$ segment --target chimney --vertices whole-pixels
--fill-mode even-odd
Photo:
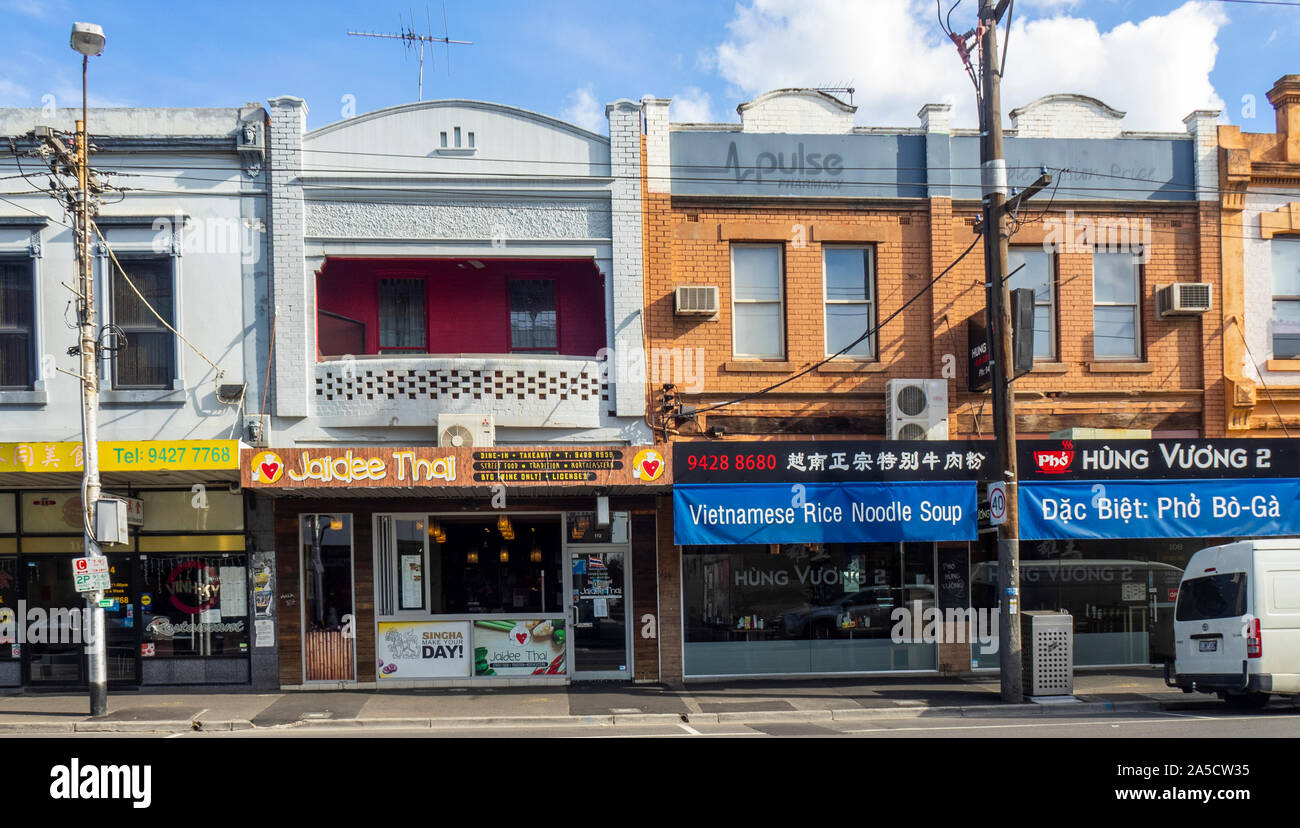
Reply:
[[[1274,106],[1276,113],[1276,130],[1279,136],[1284,136],[1287,161],[1300,161],[1300,75],[1290,74],[1279,78],[1267,95],[1269,102]]]

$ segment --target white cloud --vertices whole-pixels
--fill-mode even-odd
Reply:
[[[852,78],[860,124],[913,126],[917,110],[925,103],[952,101],[954,123],[967,127],[976,123],[975,93],[954,48],[938,28],[933,5],[923,0],[877,0],[871,3],[843,3],[838,0],[755,0],[737,6],[727,39],[716,48],[718,70],[725,80],[749,97],[774,88],[817,85],[827,78]],[[1182,131],[1182,118],[1194,109],[1223,106],[1208,77],[1217,56],[1217,33],[1228,22],[1225,14],[1211,2],[1188,2],[1167,14],[1121,24],[1103,33],[1092,20],[1068,15],[1072,0],[1039,0],[1014,16],[1002,95],[1004,112],[1049,93],[1074,92],[1090,95],[1128,113],[1124,128]],[[965,3],[953,13],[952,24],[960,32],[973,24],[972,9]]]
[[[593,85],[588,84],[569,93],[565,98],[565,107],[562,113],[562,118],[585,129],[595,132],[604,133],[607,125],[604,108],[599,102],[595,95]]]
[[[670,120],[679,123],[704,123],[713,122],[712,103],[710,94],[692,86],[673,96],[670,108]]]

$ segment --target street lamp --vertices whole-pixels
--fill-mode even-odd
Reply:
[[[84,469],[82,504],[85,521],[85,552],[88,557],[103,557],[103,552],[93,533],[95,507],[101,492],[98,459],[97,420],[98,398],[98,343],[91,273],[90,238],[89,143],[87,125],[87,73],[89,57],[101,54],[106,41],[102,28],[95,24],[74,22],[70,38],[70,47],[83,56],[83,84],[82,117],[76,124],[78,195],[77,216],[78,287],[82,304],[80,316],[79,349],[81,358],[83,447]],[[107,675],[104,609],[99,605],[104,593],[98,590],[88,594],[87,609],[90,614],[92,639],[89,649],[90,716],[107,716]]]

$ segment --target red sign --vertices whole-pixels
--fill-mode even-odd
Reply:
[[[1035,466],[1039,472],[1049,474],[1059,474],[1068,471],[1072,463],[1074,454],[1072,441],[1062,441],[1062,449],[1053,451],[1034,451],[1033,455]]]

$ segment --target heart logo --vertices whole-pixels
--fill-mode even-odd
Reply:
[[[274,484],[283,476],[285,468],[283,461],[275,452],[267,451],[258,454],[252,458],[251,468],[253,481],[262,484]]]
[[[663,455],[654,449],[643,449],[635,455],[632,466],[633,470],[633,476],[643,482],[652,482],[665,473],[666,464]]]
[[[521,646],[526,641],[527,637],[527,633],[515,633],[514,637]]]

